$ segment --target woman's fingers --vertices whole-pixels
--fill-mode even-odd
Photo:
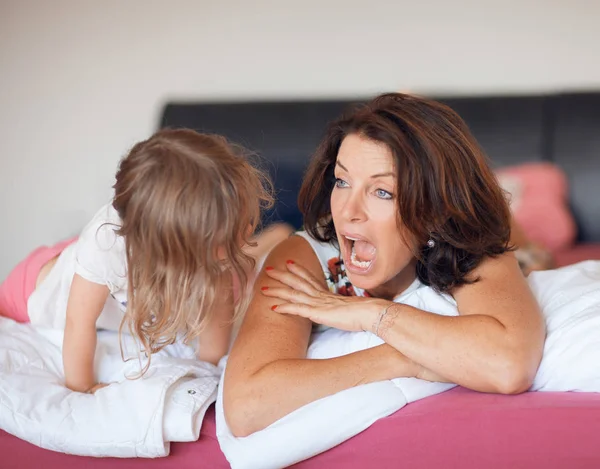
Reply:
[[[261,288],[262,293],[266,296],[283,300],[290,303],[301,304],[313,306],[319,304],[318,299],[301,291],[290,288],[280,287],[268,287],[266,286]]]
[[[289,303],[279,304],[271,308],[278,313],[282,314],[286,314],[300,316],[309,319],[314,322],[313,320],[314,310],[312,307],[305,304]]]
[[[297,275],[302,278],[312,286],[315,290],[320,291],[328,291],[325,285],[317,279],[306,269],[302,266],[298,264],[293,261],[287,261],[286,265],[289,271]]]
[[[289,270],[283,271],[270,267],[266,267],[265,272],[270,278],[274,279],[295,290],[301,291],[309,295],[317,296],[319,292],[310,282],[296,273]]]

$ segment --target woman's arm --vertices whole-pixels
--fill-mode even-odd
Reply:
[[[282,284],[266,276],[264,270],[255,283],[255,294],[229,357],[224,380],[224,411],[229,427],[235,436],[245,436],[262,429],[301,406],[356,385],[403,376],[414,376],[417,371],[416,365],[391,347],[385,345],[340,357],[326,360],[308,360],[306,356],[312,325],[310,320],[296,316],[278,314],[270,309],[274,304],[283,302],[259,294],[261,287],[275,287]],[[320,264],[310,245],[302,238],[293,236],[277,246],[269,256],[265,265],[285,271],[286,260],[301,261],[308,271],[325,286],[325,281]]]
[[[223,356],[226,355],[230,345],[233,326],[234,311],[235,307],[234,300],[235,285],[232,294],[223,298],[215,308],[217,312],[199,337],[199,350],[197,356],[199,360],[205,361],[216,365]],[[281,223],[277,223],[265,229],[253,239],[254,245],[248,245],[244,246],[245,253],[253,257],[256,262],[260,262],[271,249],[280,242],[290,236],[292,232],[291,226]],[[233,278],[232,285],[234,285]]]
[[[282,241],[291,236],[294,230],[290,225],[283,223],[275,223],[267,227],[252,239],[253,245],[245,245],[244,248],[245,253],[253,257],[258,263],[262,260],[270,250]]]
[[[72,283],[68,299],[66,323],[63,344],[63,361],[66,386],[73,391],[84,392],[89,392],[97,389],[94,373],[94,359],[97,339],[96,322],[102,311],[109,293],[108,286],[91,282],[75,273]]]
[[[379,335],[388,343],[414,361],[457,384],[479,391],[513,394],[525,391],[530,387],[541,360],[545,335],[544,321],[539,307],[512,253],[507,253],[495,258],[486,258],[472,274],[474,278],[481,278],[478,282],[462,286],[453,292],[460,313],[459,317],[445,317],[400,304],[393,304],[384,315],[379,328]],[[373,309],[371,318],[381,313]]]
[[[280,281],[282,286],[263,291],[264,296],[287,301],[276,308],[279,313],[307,318],[317,323],[349,331],[371,330],[406,357],[421,366],[417,376],[427,380],[448,381],[480,391],[503,393],[519,393],[529,388],[537,370],[542,355],[545,332],[541,311],[511,252],[493,258],[486,258],[470,275],[480,281],[456,288],[453,294],[458,304],[459,316],[449,317],[427,312],[410,306],[375,298],[344,297],[315,289],[305,280],[309,277],[303,269],[292,265],[283,270],[267,272],[269,276]]]

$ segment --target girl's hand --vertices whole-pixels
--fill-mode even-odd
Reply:
[[[88,390],[85,392],[88,394],[93,394],[98,390],[107,386],[109,386],[110,383],[97,383]]]
[[[351,331],[373,331],[380,313],[390,302],[380,299],[338,295],[328,291],[324,284],[311,275],[307,270],[291,261],[287,261],[287,271],[279,271],[270,267],[265,267],[265,272],[269,277],[280,282],[285,286],[261,287],[263,295],[285,301],[273,306],[272,310],[282,314],[289,314],[305,317],[316,323],[342,330]]]

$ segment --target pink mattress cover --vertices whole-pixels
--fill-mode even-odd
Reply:
[[[480,469],[485,468],[600,468],[600,393],[527,393],[516,396],[507,396],[484,394],[458,388],[448,392],[419,401],[376,423],[362,433],[331,450],[294,466],[299,469],[387,467]],[[0,430],[0,468],[5,469],[27,468],[60,469],[80,468],[93,469],[151,468],[178,469],[204,468],[217,469],[229,467],[215,437],[214,407],[207,412],[198,442],[172,444],[170,457],[152,460],[144,459],[87,458],[57,453],[39,448]]]

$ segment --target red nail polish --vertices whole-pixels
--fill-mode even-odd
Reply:
[[[294,261],[292,260],[287,260],[287,262],[286,260],[287,264],[294,264]]]
[[[267,271],[270,271],[274,269],[272,266],[269,266],[265,267],[266,272]]]
[[[262,289],[260,290],[264,291],[268,289],[270,287],[264,286],[260,288]]]
[[[273,305],[271,308],[271,310],[275,311],[278,305]]]

